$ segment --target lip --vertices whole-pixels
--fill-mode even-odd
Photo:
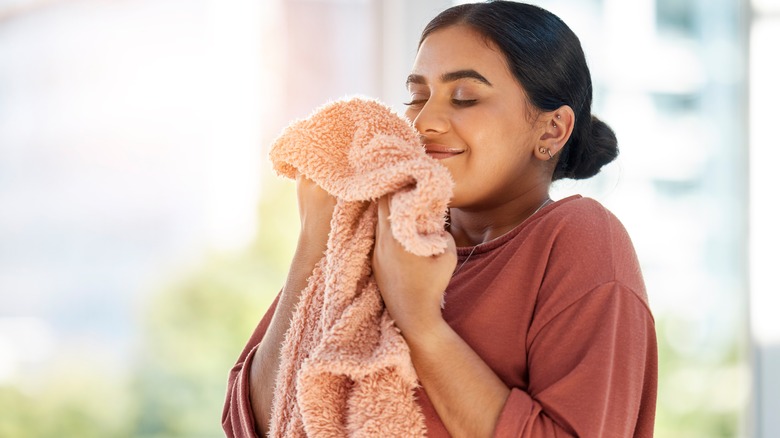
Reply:
[[[424,146],[426,153],[433,158],[438,159],[444,159],[452,157],[460,154],[464,152],[464,150],[459,148],[455,148],[440,144],[434,143],[425,143]]]

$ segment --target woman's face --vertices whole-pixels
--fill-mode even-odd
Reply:
[[[532,120],[535,115],[527,101],[524,91],[509,70],[503,54],[482,36],[471,28],[463,25],[456,25],[437,30],[426,38],[420,47],[407,84],[410,95],[410,103],[406,114],[422,137],[427,153],[449,169],[456,183],[451,207],[470,208],[489,208],[498,206],[525,193],[538,183],[541,168],[533,154],[542,132]]]

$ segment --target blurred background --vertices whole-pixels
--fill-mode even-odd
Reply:
[[[283,282],[298,230],[293,183],[273,175],[266,157],[269,144],[286,124],[330,100],[355,93],[380,98],[400,111],[407,97],[403,83],[413,62],[418,35],[429,18],[457,1],[435,0],[0,0],[0,437],[221,437],[220,418],[227,374],[248,337]],[[555,198],[578,192],[596,198],[618,214],[632,236],[643,267],[659,336],[660,374],[656,437],[780,437],[780,296],[774,275],[780,238],[774,163],[780,162],[780,144],[776,134],[780,96],[780,0],[541,0],[533,2],[558,14],[581,37],[594,78],[594,112],[613,126],[620,140],[621,156],[592,181],[556,183]]]

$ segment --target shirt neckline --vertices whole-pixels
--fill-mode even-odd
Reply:
[[[518,233],[528,225],[545,216],[554,209],[563,204],[583,197],[580,195],[572,195],[551,203],[545,206],[533,215],[513,228],[509,231],[489,241],[475,245],[463,247],[457,247],[458,261],[462,259],[490,251],[513,239]]]

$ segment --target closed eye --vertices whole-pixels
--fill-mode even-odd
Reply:
[[[460,100],[462,99],[452,99],[452,104],[456,106],[465,107],[471,106],[477,103],[477,99]]]
[[[427,99],[414,99],[410,101],[403,104],[411,107],[415,107],[423,105],[426,101],[427,103]]]

